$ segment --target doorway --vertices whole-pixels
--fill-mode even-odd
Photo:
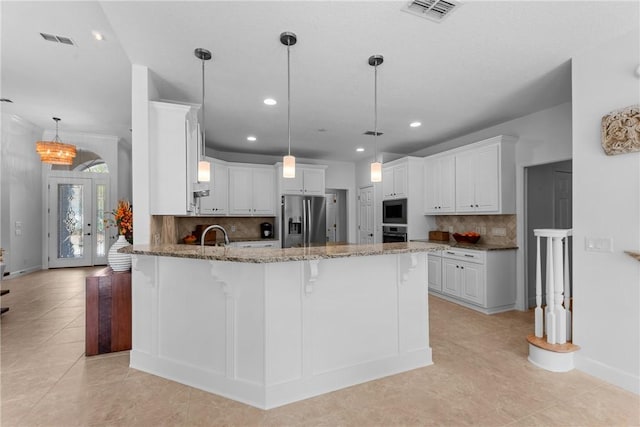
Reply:
[[[375,241],[374,233],[375,229],[374,202],[374,187],[372,186],[360,188],[358,199],[359,206],[358,237],[358,244],[373,244]]]
[[[536,265],[537,242],[532,230],[539,229],[565,229],[572,228],[572,160],[533,166],[525,168],[525,227],[526,231],[525,236],[526,300],[527,308],[535,307]],[[542,278],[546,277],[546,245],[541,245],[540,251],[542,262]],[[569,271],[572,271],[572,262],[571,239],[569,239]]]
[[[48,268],[54,268],[102,265],[107,263],[108,236],[104,221],[108,204],[109,185],[107,176],[95,176],[91,173],[58,173],[50,174],[47,184],[47,198],[46,245]]]
[[[326,189],[325,193],[326,205],[326,241],[333,244],[342,243],[346,243],[348,239],[347,234],[347,194],[347,190],[341,189]]]

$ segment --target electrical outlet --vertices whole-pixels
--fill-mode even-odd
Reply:
[[[492,228],[491,233],[494,236],[502,236],[502,237],[506,236],[506,228],[502,227],[494,227],[496,228]]]
[[[600,237],[585,237],[585,250],[591,252],[613,252],[613,239],[610,237],[598,238]]]
[[[231,227],[231,232],[236,232],[236,227],[237,226],[233,225]]]

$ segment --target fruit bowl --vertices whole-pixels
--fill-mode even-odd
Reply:
[[[454,239],[458,242],[470,243],[474,243],[478,242],[481,236],[477,233],[473,232],[466,232],[461,234],[459,233],[454,233],[453,235]]]

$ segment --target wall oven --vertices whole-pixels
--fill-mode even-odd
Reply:
[[[407,200],[405,197],[404,199],[386,200],[382,203],[383,207],[382,224],[407,224]]]
[[[382,237],[382,242],[384,243],[403,242],[407,242],[407,227],[393,226],[383,226]]]

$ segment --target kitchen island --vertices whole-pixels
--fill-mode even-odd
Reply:
[[[129,250],[133,255],[132,281],[133,325],[131,367],[183,383],[264,409],[268,409],[363,382],[432,364],[429,342],[427,284],[427,253],[448,248],[438,244],[414,242],[365,245],[347,245],[281,249],[271,248],[252,249],[182,245],[133,246]]]

